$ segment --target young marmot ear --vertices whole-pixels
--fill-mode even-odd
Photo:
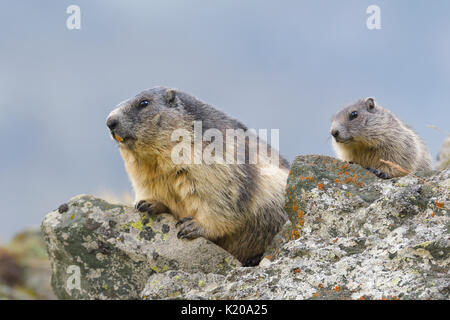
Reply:
[[[175,101],[176,95],[176,90],[172,89],[167,89],[165,93],[165,98],[166,102],[168,105],[172,105]]]
[[[375,103],[374,98],[370,97],[365,100],[365,104],[368,111],[373,111],[375,108]]]

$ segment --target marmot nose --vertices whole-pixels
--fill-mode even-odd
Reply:
[[[114,130],[118,124],[118,120],[110,117],[109,119],[108,117],[106,124],[110,130]]]
[[[339,131],[337,129],[333,129],[331,132],[331,135],[336,138],[338,135],[339,137]]]

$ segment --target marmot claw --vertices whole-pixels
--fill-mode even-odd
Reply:
[[[149,202],[145,200],[139,200],[135,206],[136,209],[141,212],[146,212],[149,214],[158,214],[166,212],[166,213],[170,213],[170,210],[163,204],[159,202]]]
[[[204,235],[205,233],[203,227],[198,224],[192,217],[188,217],[180,220],[176,223],[176,227],[180,226],[180,230],[177,234],[177,238],[181,239],[183,238],[191,240],[199,237]]]
[[[136,209],[141,212],[149,212],[151,209],[152,204],[144,200],[141,200],[137,202],[135,206]]]
[[[373,173],[374,174],[378,177],[382,179],[391,179],[392,177],[388,174],[384,172],[377,169],[371,168],[367,168],[368,171]]]

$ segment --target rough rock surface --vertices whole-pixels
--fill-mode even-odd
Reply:
[[[448,136],[445,141],[437,158],[437,162],[436,166],[437,170],[441,170],[448,169],[450,168],[450,136]]]
[[[46,216],[42,224],[42,231],[47,242],[53,272],[52,285],[57,296],[63,299],[137,299],[151,275],[173,270],[180,270],[190,273],[196,272],[226,274],[240,264],[230,254],[214,244],[202,238],[191,241],[177,239],[176,221],[170,214],[162,214],[155,216],[140,213],[129,207],[110,204],[93,196],[79,195]]]
[[[345,163],[327,156],[299,156],[293,163],[286,190],[286,206],[291,222],[286,225],[275,243],[276,249],[269,251],[258,267],[244,268],[220,248],[205,240],[183,241],[176,239],[173,217],[165,214],[148,219],[131,208],[111,205],[101,200],[86,196],[74,198],[69,203],[66,212],[54,211],[45,218],[42,227],[47,243],[53,271],[53,287],[59,298],[127,298],[160,299],[186,298],[203,299],[448,299],[450,295],[449,256],[449,218],[450,170],[388,180],[381,180],[357,165]],[[80,289],[67,290],[67,269],[71,264],[81,268]]]

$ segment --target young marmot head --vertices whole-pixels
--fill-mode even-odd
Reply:
[[[112,136],[118,143],[119,147],[128,149],[137,153],[144,153],[161,152],[161,150],[165,150],[172,145],[170,136],[174,129],[184,127],[186,119],[182,116],[185,114],[184,105],[180,103],[175,90],[162,87],[157,87],[148,90],[142,91],[134,97],[119,104],[109,115],[106,123],[110,131]]]
[[[383,120],[387,115],[385,109],[376,105],[373,98],[369,98],[359,100],[355,103],[343,109],[332,117],[332,124],[330,132],[334,139],[333,143],[346,144],[363,144],[367,146],[375,146],[380,139],[382,132],[380,126],[384,126],[385,122]]]

